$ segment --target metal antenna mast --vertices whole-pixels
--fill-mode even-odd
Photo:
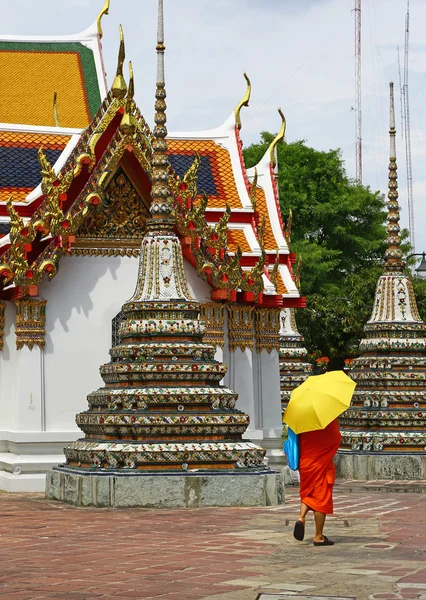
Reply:
[[[404,116],[403,93],[402,80],[401,75],[400,54],[399,45],[397,45],[398,64],[399,84],[400,105],[401,127],[401,137],[404,138]]]
[[[408,67],[409,45],[409,0],[407,0],[407,10],[405,24],[405,43],[404,66],[403,91],[404,121],[405,146],[406,154],[407,191],[409,219],[409,228],[410,242],[413,248],[415,247],[414,214],[413,189],[412,172],[411,143],[410,118],[408,80]]]
[[[356,124],[356,181],[361,184],[362,182],[362,122],[361,99],[361,0],[355,0],[355,6],[354,10],[355,16],[355,102]]]

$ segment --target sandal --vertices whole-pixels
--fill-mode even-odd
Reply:
[[[293,535],[295,539],[299,541],[303,541],[305,532],[305,526],[303,522],[299,520],[295,523]]]
[[[324,538],[322,542],[315,542],[314,540],[314,546],[330,546],[334,545],[334,542],[330,540],[325,536],[323,536]]]

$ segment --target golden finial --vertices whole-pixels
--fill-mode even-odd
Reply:
[[[262,250],[264,249],[264,236],[265,230],[266,218],[264,214],[262,220],[260,227],[258,229],[258,238],[259,244]]]
[[[278,292],[278,280],[279,262],[280,258],[279,251],[277,248],[276,253],[276,258],[274,266],[271,272],[270,273],[270,280],[274,286],[277,292]]]
[[[231,214],[231,209],[227,203],[225,210],[222,216],[218,222],[214,230],[218,238],[218,243],[219,247],[226,248],[228,240],[227,239],[228,224]]]
[[[250,201],[254,212],[256,212],[256,192],[257,186],[258,174],[257,167],[255,167],[254,171],[254,175],[252,183],[250,190]]]
[[[127,134],[132,134],[138,126],[137,120],[133,114],[134,83],[133,70],[131,60],[129,63],[129,83],[125,107],[125,111],[120,124],[122,130]]]
[[[124,36],[123,31],[121,23],[119,27],[120,37],[120,41],[116,74],[115,78],[113,82],[111,90],[114,97],[122,99],[126,96],[127,90],[127,85],[123,76],[123,66],[125,58],[125,49]]]
[[[22,230],[24,226],[23,221],[14,207],[12,201],[12,196],[10,196],[6,204],[7,210],[10,220],[10,238],[13,243]]]
[[[292,219],[292,209],[290,208],[288,217],[286,225],[284,235],[285,233],[285,238],[287,242],[287,244],[291,244],[291,239]]]
[[[273,167],[276,167],[275,149],[278,143],[284,139],[286,127],[286,120],[282,112],[281,108],[278,108],[278,112],[281,118],[282,122],[280,130],[272,142],[269,149],[270,157],[270,161]]]
[[[397,170],[396,153],[396,137],[393,82],[390,85],[390,150],[389,167],[388,198],[387,209],[388,207],[387,224],[387,249],[385,255],[385,266],[387,270],[401,272],[404,266],[403,255],[400,246],[401,242],[399,222],[400,218],[398,198]]]
[[[47,181],[52,182],[56,179],[56,175],[50,163],[45,154],[42,145],[38,151],[39,163],[40,163],[42,178],[44,180],[46,179]]]
[[[187,171],[184,176],[183,181],[187,186],[188,195],[194,197],[197,195],[197,182],[198,172],[200,164],[200,155],[196,152],[193,162]]]
[[[245,71],[243,74],[245,79],[247,83],[247,88],[244,96],[236,107],[234,111],[236,124],[239,130],[242,128],[242,124],[240,114],[242,107],[244,106],[248,107],[251,94],[251,83]]]
[[[60,127],[58,114],[57,101],[57,93],[58,92],[54,91],[53,98],[53,115],[55,127]]]
[[[299,254],[294,275],[294,281],[297,288],[300,292],[301,286],[301,282],[302,262],[302,256],[303,255]]]
[[[109,14],[110,2],[110,0],[106,0],[103,8],[99,14],[97,18],[97,27],[98,35],[100,39],[103,37],[103,33],[101,23],[102,17]]]
[[[132,63],[130,60],[128,65],[129,71],[129,84],[128,88],[127,97],[129,100],[133,100],[134,96],[134,76],[133,72]]]

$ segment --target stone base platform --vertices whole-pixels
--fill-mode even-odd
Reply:
[[[285,498],[284,475],[270,470],[224,473],[220,472],[174,473],[142,473],[87,471],[58,466],[48,472],[46,478],[46,497],[77,506],[113,507],[117,508],[130,507],[158,508],[232,506],[267,506],[284,504]]]
[[[339,451],[335,458],[336,472],[338,478],[356,480],[409,480],[414,481],[426,479],[426,453],[420,454],[365,452],[354,453],[345,451]]]

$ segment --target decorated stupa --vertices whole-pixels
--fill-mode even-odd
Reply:
[[[384,271],[377,283],[372,314],[364,329],[365,334],[360,344],[360,357],[354,360],[350,374],[357,384],[351,407],[341,418],[342,432],[342,444],[338,460],[338,468],[342,477],[365,479],[424,479],[426,467],[426,327],[418,312],[411,279],[407,273],[401,248],[399,203],[398,202],[393,83],[390,87],[390,150],[387,228],[387,247],[385,258]]]
[[[170,166],[167,158],[166,99],[164,76],[163,1],[159,0],[155,126],[152,141],[152,184],[150,212],[142,242],[136,288],[133,297],[123,305],[117,345],[110,350],[111,361],[100,368],[106,386],[88,395],[89,410],[77,415],[77,424],[86,436],[65,447],[66,463],[52,470],[47,477],[47,496],[77,505],[146,506],[255,505],[276,503],[283,500],[279,487],[280,477],[265,466],[263,449],[252,442],[241,439],[249,423],[249,417],[235,408],[237,393],[219,385],[227,367],[214,359],[216,347],[203,341],[204,323],[200,319],[200,305],[192,298],[187,283],[180,240],[176,234],[176,199],[169,183]],[[126,130],[135,126],[129,105],[123,116],[123,124]],[[128,93],[130,104],[133,97],[132,81]]]
[[[291,391],[302,383],[312,372],[312,365],[308,362],[307,357],[308,353],[304,345],[304,339],[298,330],[295,315],[295,309],[291,308],[286,308],[281,311],[280,318],[280,347],[279,351],[280,367],[280,380],[282,411],[284,412],[290,399]]]

